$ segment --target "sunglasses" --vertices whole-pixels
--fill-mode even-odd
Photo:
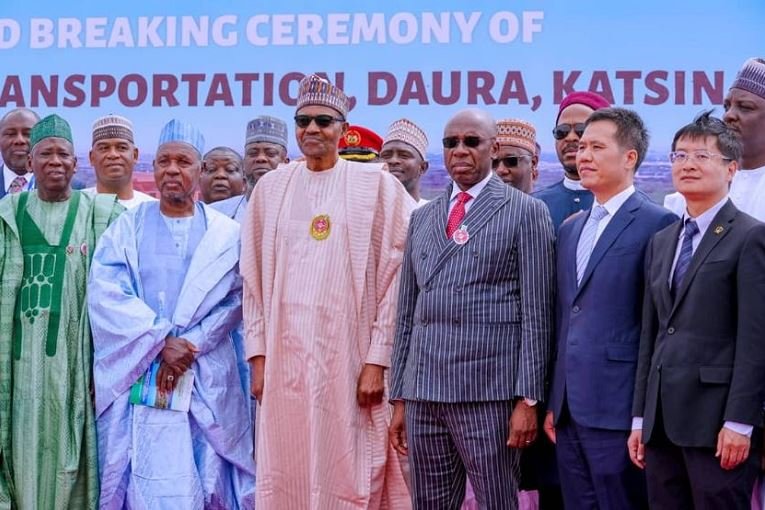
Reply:
[[[520,161],[531,160],[531,156],[527,155],[522,155],[518,156],[510,156],[502,158],[492,159],[492,168],[496,170],[501,162],[505,168],[517,167]]]
[[[345,122],[345,118],[334,117],[327,114],[321,114],[316,116],[302,115],[296,115],[294,118],[296,125],[300,128],[306,128],[310,125],[312,121],[315,122],[318,127],[323,128],[329,127],[334,122]]]
[[[556,140],[561,140],[567,137],[570,132],[573,129],[577,136],[581,138],[584,132],[585,128],[585,123],[577,123],[575,124],[560,124],[555,127],[552,132],[553,135]]]
[[[455,136],[450,137],[446,137],[442,139],[442,144],[445,149],[452,149],[456,148],[461,140],[465,147],[470,148],[476,148],[481,144],[482,140],[479,136],[466,136],[461,139]]]

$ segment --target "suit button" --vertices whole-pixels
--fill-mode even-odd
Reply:
[[[427,285],[422,289],[426,292],[430,292],[431,288],[431,286],[429,285]]]
[[[457,285],[456,287],[455,285],[454,291],[458,293],[462,292],[463,288],[461,285]]]
[[[460,323],[460,319],[458,318],[454,318],[453,321],[454,324],[459,325]]]
[[[421,255],[421,259],[426,259],[428,255],[427,256],[427,252],[422,252]]]
[[[671,326],[667,329],[667,333],[670,335],[673,335],[675,332],[675,328]]]
[[[575,313],[579,313],[580,311],[580,307],[577,305],[575,305],[572,309],[573,312]]]
[[[427,327],[428,323],[426,319],[425,321],[424,318],[421,322],[422,327]]]

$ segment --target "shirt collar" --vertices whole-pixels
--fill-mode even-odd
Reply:
[[[599,205],[600,205],[606,209],[606,210],[611,218],[617,213],[620,208],[630,197],[635,191],[634,185],[630,185],[629,187],[613,196],[603,204],[599,204],[596,199],[593,204],[593,209]]]
[[[686,210],[683,215],[683,225],[689,219],[693,219],[696,223],[699,230],[700,239],[704,235],[706,231],[711,224],[714,218],[727,202],[729,198],[727,194],[725,197],[713,206],[695,218],[691,217]],[[681,234],[685,230],[681,229]]]
[[[581,181],[574,180],[564,175],[563,180],[563,186],[568,189],[575,191],[583,191],[587,189],[582,186]]]
[[[470,196],[471,194],[472,199],[476,199],[480,193],[486,186],[492,177],[494,173],[490,171],[485,178],[477,183],[467,190],[465,190]],[[450,202],[454,200],[458,194],[462,191],[455,183],[453,183],[451,196],[450,198]]]

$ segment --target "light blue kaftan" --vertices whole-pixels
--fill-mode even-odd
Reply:
[[[241,280],[238,274],[239,225],[200,203],[196,207],[194,217],[182,237],[185,250],[175,245],[179,238],[159,212],[159,202],[150,202],[124,214],[103,234],[93,258],[88,298],[94,341],[94,374],[101,482],[100,509],[225,509],[252,508],[255,469],[252,457],[252,430],[248,410],[248,397],[243,390],[230,331],[241,321]],[[129,404],[129,388],[158,356],[168,335],[186,338],[201,350],[191,368],[195,374],[190,412],[184,413]]]

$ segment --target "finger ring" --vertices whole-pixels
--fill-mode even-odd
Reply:
[[[529,444],[533,441],[527,441],[529,440],[525,441],[526,444]]]
[[[174,381],[174,377],[173,375],[169,375],[167,378],[167,379],[169,382],[173,382]]]

